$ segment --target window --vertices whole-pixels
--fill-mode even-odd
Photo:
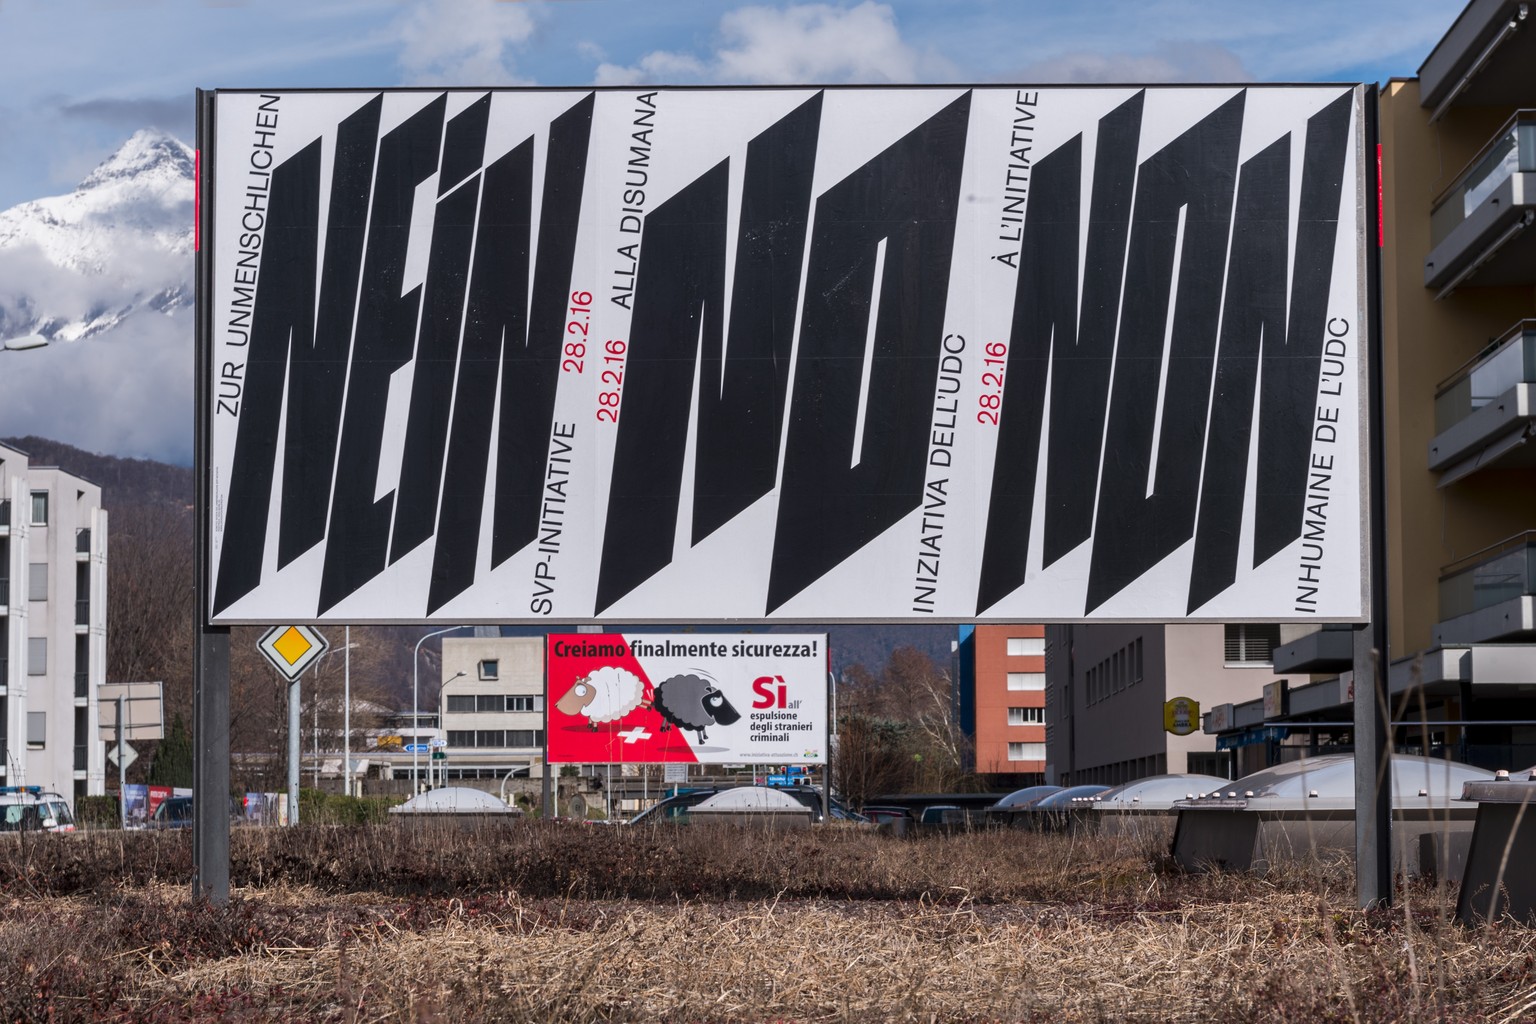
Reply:
[[[506,746],[511,747],[537,747],[543,745],[543,730],[509,730],[506,735]]]
[[[47,491],[35,491],[31,493],[32,506],[31,521],[32,525],[44,526],[48,525],[49,505],[49,495]]]
[[[1045,642],[1043,637],[1010,637],[1007,641],[1007,656],[1033,655],[1043,655]]]
[[[1007,677],[1007,689],[1011,691],[1043,691],[1045,687],[1045,674],[1041,672],[1008,672]]]
[[[469,748],[474,746],[475,732],[468,730],[448,730],[446,739],[449,748]]]
[[[1045,723],[1044,708],[1026,707],[1009,707],[1007,724],[1011,726],[1020,725],[1037,725]]]
[[[479,713],[498,713],[504,711],[504,698],[500,695],[477,695],[475,711]]]
[[[1272,663],[1272,652],[1279,644],[1279,626],[1275,624],[1242,623],[1225,625],[1224,649],[1225,663],[1229,666],[1241,665],[1269,667]]]
[[[27,743],[29,748],[38,749],[46,746],[46,712],[36,711],[28,711],[27,716]]]
[[[476,709],[476,697],[472,695],[448,695],[445,699],[445,710],[450,713],[474,713]]]
[[[88,698],[89,694],[90,663],[89,656],[89,635],[80,634],[76,636],[75,651],[75,681],[74,694],[77,699]]]
[[[478,677],[482,680],[495,680],[499,678],[499,659],[483,659],[478,664]]]
[[[538,710],[535,704],[535,697],[531,696],[509,696],[505,697],[507,712],[532,712]]]
[[[1131,645],[1132,669],[1132,683],[1143,681],[1143,640],[1139,636]]]
[[[1043,761],[1045,757],[1045,744],[1040,742],[1009,742],[1008,747],[1008,761]]]
[[[48,670],[47,663],[48,650],[46,637],[28,637],[28,676],[35,676],[46,675]]]
[[[505,745],[505,732],[501,730],[476,730],[474,746],[479,747],[501,747]]]
[[[48,585],[49,567],[47,563],[31,563],[29,567],[28,582],[28,599],[32,601],[46,601],[48,597]]]

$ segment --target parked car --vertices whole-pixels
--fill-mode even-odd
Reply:
[[[898,821],[912,822],[915,817],[913,813],[909,808],[898,805],[867,805],[860,811],[868,820],[876,824],[886,825]]]
[[[961,807],[951,804],[940,804],[924,807],[918,819],[920,824],[927,825],[956,824],[965,823],[965,812]]]
[[[73,832],[76,826],[68,801],[58,793],[44,791],[38,786],[0,786],[0,831],[28,831]]]
[[[729,787],[701,787],[682,791],[657,803],[629,819],[629,824],[688,823],[690,809],[712,796]],[[822,821],[822,795],[818,788],[806,786],[775,787],[811,809],[815,820]],[[835,820],[867,822],[868,818],[849,809],[835,797],[831,800],[831,817]]]
[[[194,825],[193,810],[193,798],[189,796],[172,797],[162,800],[148,824],[151,829],[167,829],[190,828]]]

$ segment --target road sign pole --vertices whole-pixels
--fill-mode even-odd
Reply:
[[[119,776],[119,794],[120,828],[126,829],[126,792],[125,788],[126,768],[124,719],[125,699],[120,694],[116,700],[116,745]]]
[[[299,806],[298,792],[300,783],[299,765],[300,759],[300,682],[295,678],[290,684],[288,692],[289,731],[288,742],[288,824],[292,826],[298,824]]]

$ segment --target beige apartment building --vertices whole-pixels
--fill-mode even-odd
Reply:
[[[446,742],[442,776],[449,780],[494,779],[542,774],[545,723],[544,692],[544,638],[477,637],[445,638],[442,643],[441,735]]]
[[[1536,42],[1536,19],[1520,0],[1472,0],[1429,54],[1416,77],[1391,81],[1382,88],[1379,101],[1383,227],[1381,259],[1386,540],[1387,665],[1397,751],[1434,753],[1492,768],[1525,769],[1536,759],[1536,538],[1536,384]],[[1291,731],[1290,745],[1349,744],[1353,680],[1349,629],[1292,629],[1275,655],[1275,668],[1312,677],[1270,704],[1238,703],[1207,721],[1207,730],[1231,735],[1274,726]]]
[[[98,691],[106,677],[107,512],[101,508],[100,487],[53,467],[32,466],[25,452],[0,444],[0,608],[0,777],[5,785],[34,785],[73,798],[104,793],[106,745],[98,739]]]

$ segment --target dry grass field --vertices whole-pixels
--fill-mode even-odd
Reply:
[[[8,836],[0,846],[0,1020],[183,1021],[188,1020],[642,1022],[1090,1021],[1501,1022],[1536,1020],[1536,930],[1509,922],[1468,930],[1451,920],[1455,892],[1421,885],[1401,890],[1394,908],[1366,913],[1355,910],[1349,865],[1315,864],[1266,877],[1182,874],[1162,857],[1167,837],[1111,838],[1000,832],[899,839],[858,830],[770,833],[704,828],[626,828],[523,823],[467,833],[437,826],[237,830],[233,839],[233,897],[224,909],[189,902],[190,846],[185,834],[96,832],[69,836]]]

